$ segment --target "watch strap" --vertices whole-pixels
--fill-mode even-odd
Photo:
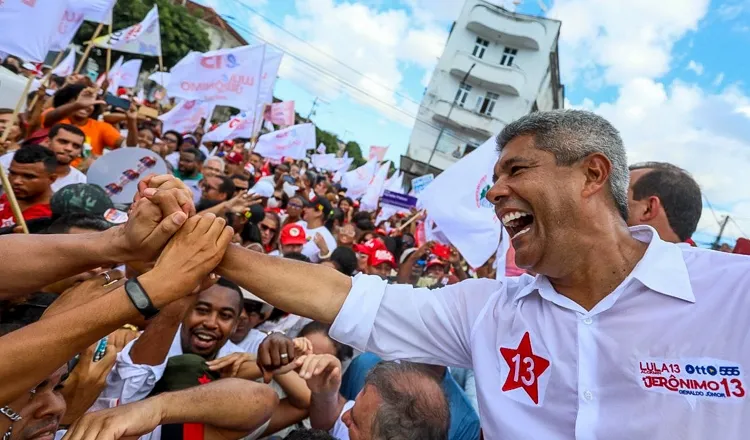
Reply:
[[[146,319],[151,319],[159,313],[159,309],[155,307],[146,291],[136,278],[132,278],[127,280],[124,287],[128,297],[134,306],[141,314]]]

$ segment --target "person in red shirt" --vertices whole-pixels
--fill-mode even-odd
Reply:
[[[51,217],[50,200],[53,194],[51,185],[56,179],[55,171],[57,166],[57,160],[55,154],[47,148],[39,145],[28,145],[16,152],[9,168],[8,178],[15,194],[25,221],[40,218]],[[3,194],[0,198],[0,227],[8,227],[16,224],[7,195]]]

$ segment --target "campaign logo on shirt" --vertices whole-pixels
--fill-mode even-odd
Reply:
[[[541,355],[540,347],[532,347],[530,332],[525,332],[517,345],[510,347],[501,347],[499,351],[504,361],[501,365],[501,371],[507,374],[502,390],[509,397],[521,403],[540,405],[543,399],[550,374],[548,371],[551,364],[549,360]]]
[[[697,358],[673,360],[651,358],[640,361],[636,371],[641,388],[645,390],[665,394],[681,395],[690,398],[691,403],[695,399],[700,399],[731,403],[743,401],[746,394],[744,383],[743,370],[740,365],[734,362],[710,358]]]

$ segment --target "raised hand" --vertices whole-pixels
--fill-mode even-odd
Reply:
[[[297,367],[294,362],[296,356],[295,345],[293,340],[281,333],[271,333],[260,345],[258,350],[257,363],[263,374],[264,380],[268,383],[275,374],[283,374],[293,370]]]
[[[211,272],[221,261],[234,233],[232,227],[227,227],[224,219],[209,213],[191,217],[174,236],[168,243],[159,257],[153,270],[167,278],[179,280],[175,285],[173,300],[182,297],[191,292],[208,277]],[[184,214],[180,211],[176,214]]]
[[[65,382],[62,392],[67,404],[67,409],[61,423],[68,425],[74,422],[86,412],[95,402],[105,387],[107,377],[115,363],[117,355],[117,348],[108,343],[104,356],[98,361],[94,362],[94,356],[98,343],[91,345],[82,355],[80,360]]]
[[[256,360],[255,356],[245,352],[236,352],[218,359],[206,362],[211,371],[220,371],[222,378],[237,377],[248,379],[255,379],[253,372],[257,372]]]
[[[326,354],[320,355],[311,355],[303,356],[295,360],[295,363],[299,369],[299,374],[301,378],[305,379],[311,392],[316,393],[337,393],[341,387],[342,373],[342,367],[340,361],[334,356]]]
[[[42,318],[48,318],[80,306],[108,293],[122,286],[125,282],[124,275],[121,271],[115,270],[106,272],[107,276],[102,273],[78,284],[64,291],[45,311]]]
[[[106,101],[97,99],[97,88],[90,87],[83,90],[79,95],[76,101],[77,105],[82,108],[90,107],[102,104],[106,104]]]

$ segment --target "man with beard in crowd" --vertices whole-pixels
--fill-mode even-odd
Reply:
[[[203,177],[201,169],[204,158],[203,153],[196,148],[187,147],[182,149],[179,153],[179,160],[177,168],[173,175],[184,182],[192,192],[195,204],[201,199],[202,193],[200,186]]]
[[[30,220],[40,218],[51,217],[50,200],[53,194],[51,186],[57,177],[55,173],[57,166],[57,161],[54,153],[45,147],[37,145],[31,145],[18,150],[15,154],[9,170],[8,178],[19,204],[20,209],[25,220]],[[6,193],[0,196],[0,227],[8,227],[17,224]]]
[[[693,178],[684,170],[672,164],[660,162],[647,162],[630,166],[630,185],[628,193],[628,225],[632,226],[641,225],[648,225],[655,229],[662,240],[674,243],[683,243],[695,246],[691,238],[696,229],[702,213],[702,197],[700,188]]]
[[[233,197],[235,190],[234,184],[228,176],[222,175],[214,175],[210,176],[205,176],[200,183],[201,191],[201,198],[196,208],[199,212],[217,205],[228,200]],[[215,213],[218,215],[221,213]]]
[[[228,280],[222,278],[215,284],[201,291],[198,295],[184,298],[165,307],[149,324],[139,338],[129,344],[120,355],[113,371],[108,379],[108,386],[100,398],[109,401],[116,400],[122,403],[134,402],[146,398],[163,379],[167,383],[173,379],[164,375],[172,362],[191,362],[184,355],[196,355],[204,360],[210,360],[243,350],[228,340],[235,330],[243,307],[243,298],[239,288]]]

